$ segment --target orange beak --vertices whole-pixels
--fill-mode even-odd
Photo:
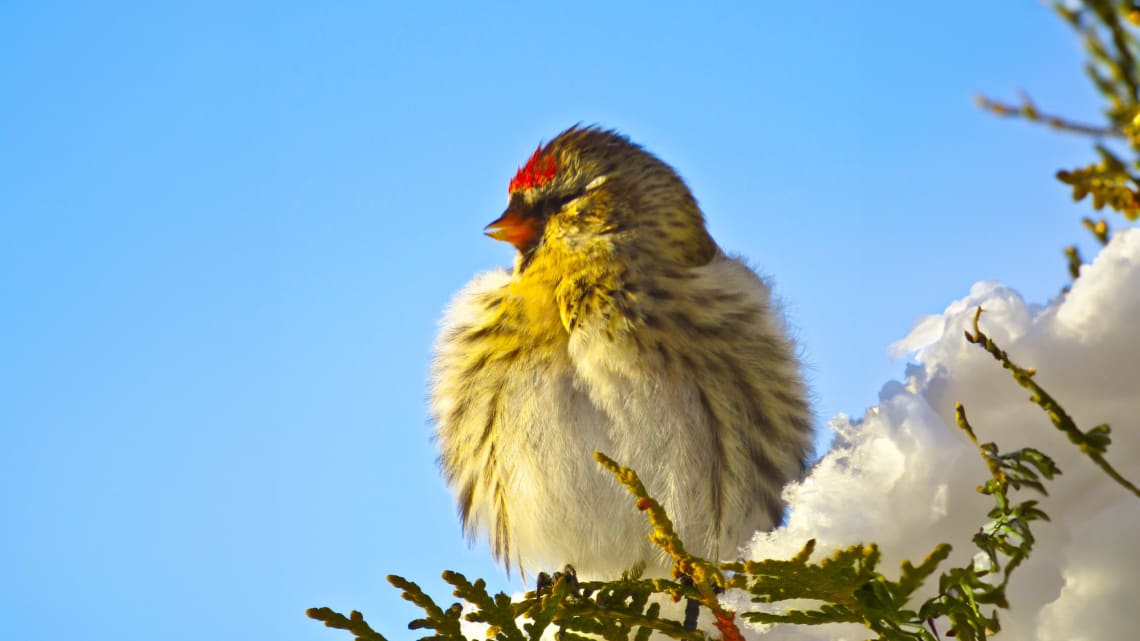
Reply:
[[[534,246],[538,239],[541,229],[539,221],[535,216],[529,215],[515,208],[508,208],[503,215],[491,223],[484,229],[484,233],[494,239],[511,243],[520,251],[525,251]]]

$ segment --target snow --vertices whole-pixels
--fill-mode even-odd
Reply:
[[[1064,473],[1048,485],[1050,495],[1040,502],[1053,521],[1034,523],[1037,544],[1028,561],[1016,571],[1008,590],[1011,609],[999,611],[1003,640],[1134,640],[1137,596],[1140,592],[1140,499],[1118,486],[1054,428],[1043,411],[1027,400],[1029,396],[990,355],[963,339],[978,305],[985,309],[980,325],[1019,365],[1038,369],[1036,380],[1057,399],[1083,430],[1107,422],[1113,429],[1107,459],[1129,480],[1140,481],[1140,229],[1119,232],[1091,265],[1084,266],[1070,293],[1039,306],[1027,304],[1015,290],[995,282],[980,282],[941,313],[920,318],[911,334],[889,347],[893,355],[911,355],[904,380],[884,384],[878,403],[859,420],[840,415],[830,422],[837,435],[834,446],[805,479],[784,491],[792,511],[786,524],[774,532],[758,534],[744,553],[751,558],[790,558],[810,537],[817,540],[816,560],[836,549],[863,542],[878,542],[885,556],[881,570],[895,577],[901,560],[921,561],[937,542],[951,543],[955,550],[943,568],[968,563],[977,551],[970,540],[993,502],[973,489],[988,477],[984,463],[954,422],[954,403],[961,402],[981,442],[995,441],[1003,452],[1032,445],[1052,457]],[[866,639],[872,633],[861,626],[746,626],[749,637],[764,640]],[[725,600],[739,608],[739,594]]]

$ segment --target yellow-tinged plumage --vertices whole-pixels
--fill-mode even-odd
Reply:
[[[445,477],[457,496],[461,517],[469,537],[485,531],[500,562],[526,570],[574,565],[581,575],[611,577],[642,562],[654,573],[666,570],[660,555],[646,540],[648,525],[616,482],[593,461],[598,450],[637,470],[652,495],[663,502],[690,550],[706,556],[731,555],[756,531],[771,528],[782,517],[781,487],[802,472],[810,444],[812,419],[793,346],[766,284],[739,259],[724,255],[708,234],[702,213],[684,183],[669,166],[614,132],[574,127],[541,148],[513,181],[507,212],[488,231],[520,248],[514,268],[480,274],[457,295],[445,315],[433,362],[431,404]]]

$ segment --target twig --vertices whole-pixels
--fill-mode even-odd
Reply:
[[[970,342],[979,345],[1000,362],[1005,369],[1009,370],[1018,384],[1032,393],[1031,400],[1044,410],[1056,427],[1083,453],[1087,456],[1120,485],[1140,498],[1140,489],[1130,481],[1122,476],[1103,456],[1110,441],[1110,427],[1106,424],[1097,425],[1087,431],[1081,431],[1069,415],[1033,378],[1037,370],[1022,368],[1012,362],[1006,352],[996,345],[992,339],[980,330],[978,321],[984,309],[978,307],[973,320],[973,333],[966,331],[966,339]]]
[[[1072,133],[1100,137],[1125,138],[1124,132],[1114,127],[1097,126],[1076,122],[1057,116],[1050,115],[1040,112],[1027,96],[1022,95],[1022,103],[1020,107],[987,98],[980,95],[975,100],[979,107],[996,115],[1004,117],[1020,117],[1033,122],[1046,125],[1057,130]]]

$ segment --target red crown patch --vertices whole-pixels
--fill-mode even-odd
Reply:
[[[516,174],[509,183],[508,193],[539,187],[553,179],[557,171],[557,164],[555,158],[551,155],[543,156],[541,153],[542,149],[540,145],[528,160],[525,165],[518,169]]]

